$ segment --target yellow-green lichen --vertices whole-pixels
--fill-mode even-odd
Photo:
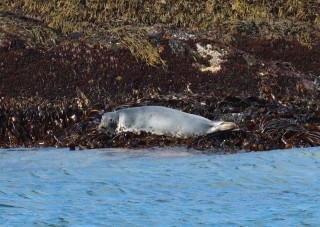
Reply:
[[[4,13],[9,12],[18,17],[22,16],[39,22],[39,27],[27,30],[17,19],[7,23],[11,23],[9,31],[1,28],[2,32],[22,34],[21,33],[29,34],[35,41],[45,45],[54,43],[74,33],[80,33],[89,40],[94,40],[95,44],[104,45],[110,34],[110,29],[126,26],[128,27],[151,26],[155,24],[162,24],[166,26],[175,26],[193,31],[202,31],[210,29],[220,29],[225,40],[231,40],[240,34],[249,35],[259,35],[268,38],[281,38],[289,40],[297,40],[303,44],[310,44],[314,37],[319,37],[320,21],[320,1],[288,0],[271,1],[251,0],[235,0],[231,1],[215,0],[113,0],[106,1],[98,0],[3,0],[0,4],[0,17],[3,25]],[[137,58],[142,59],[151,64],[161,64],[162,61],[157,53],[157,49],[149,42],[145,33],[140,29],[118,29],[118,34],[123,46],[127,47]],[[147,48],[140,50],[142,44]],[[100,34],[106,34],[105,38]]]

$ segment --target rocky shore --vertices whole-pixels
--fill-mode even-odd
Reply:
[[[269,37],[264,33],[254,32],[254,26],[237,31],[229,37],[216,27],[203,29],[197,29],[185,26],[167,25],[162,23],[150,24],[137,23],[133,26],[124,25],[108,28],[107,32],[90,34],[75,31],[67,34],[49,26],[46,22],[8,7],[9,3],[0,12],[0,147],[44,147],[48,146],[89,148],[116,147],[144,148],[158,146],[186,146],[206,153],[217,152],[232,153],[246,151],[258,151],[297,147],[320,146],[320,44],[319,28],[316,24],[308,26],[314,28],[305,43],[300,38],[276,37]],[[233,121],[239,125],[241,131],[231,132],[221,132],[186,140],[147,134],[135,135],[127,132],[113,138],[98,132],[97,127],[103,112],[134,106],[157,105],[170,107],[209,118]],[[31,30],[37,28],[41,36],[32,36]]]

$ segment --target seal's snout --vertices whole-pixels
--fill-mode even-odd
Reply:
[[[101,132],[105,131],[106,129],[106,127],[102,124],[100,123],[98,127],[98,131]]]
[[[103,133],[107,133],[108,132],[108,128],[104,125],[106,124],[101,123],[100,124],[97,129],[99,131],[97,132]]]
[[[115,132],[109,127],[108,128],[105,124],[101,123],[98,127],[98,131],[101,133],[103,133],[109,136],[113,136]]]

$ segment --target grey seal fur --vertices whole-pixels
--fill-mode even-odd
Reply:
[[[108,112],[103,115],[99,127],[99,131],[112,135],[124,132],[128,132],[139,133],[143,131],[158,135],[163,135],[181,138],[195,137],[219,131],[233,130],[238,128],[234,122],[212,121],[206,118],[196,115],[165,107],[157,106],[144,106],[142,107],[136,107],[123,109],[112,112]]]

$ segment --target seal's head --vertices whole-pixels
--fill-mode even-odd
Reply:
[[[114,135],[117,127],[118,126],[119,118],[119,114],[115,112],[106,112],[102,117],[101,122],[98,128],[99,131],[102,132],[106,133],[108,135]]]

